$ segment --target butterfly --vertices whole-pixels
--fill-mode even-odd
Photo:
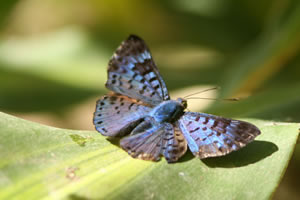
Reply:
[[[130,35],[117,49],[110,60],[108,66],[108,79],[105,86],[112,91],[97,101],[93,119],[96,130],[105,136],[114,137],[120,137],[125,136],[120,141],[120,145],[131,157],[145,160],[158,161],[163,156],[170,163],[175,162],[184,155],[188,147],[193,154],[201,159],[211,157],[222,156],[239,149],[251,142],[256,136],[260,134],[260,130],[254,125],[247,122],[225,118],[204,113],[192,112],[185,111],[187,107],[187,100],[180,98],[171,101],[166,85],[155,64],[148,48],[144,41],[136,35]]]

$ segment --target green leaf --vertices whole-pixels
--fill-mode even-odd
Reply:
[[[16,118],[0,112],[0,131],[1,135],[0,144],[0,199],[132,199],[248,199],[269,199],[278,185],[288,163],[297,140],[299,124],[280,123],[255,120],[246,120],[255,124],[261,129],[262,133],[255,141],[241,150],[224,157],[199,160],[188,153],[178,162],[174,164],[169,164],[164,160],[157,163],[133,159],[117,146],[114,141],[110,141],[95,131],[80,131],[60,129],[46,126]]]

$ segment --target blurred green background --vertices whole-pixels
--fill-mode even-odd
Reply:
[[[178,97],[215,86],[220,86],[221,90],[201,94],[202,97],[243,97],[239,102],[230,102],[195,100],[189,100],[189,110],[200,111],[236,118],[247,117],[285,122],[300,122],[300,116],[300,2],[296,0],[263,0],[258,2],[247,0],[236,1],[230,0],[162,0],[143,1],[135,0],[88,0],[84,1],[70,0],[2,0],[0,4],[0,110],[4,112],[30,120],[57,127],[74,129],[93,130],[92,117],[96,100],[108,91],[104,88],[107,63],[117,46],[130,34],[137,34],[145,40],[150,48],[155,61],[173,97]],[[300,145],[298,144],[288,169],[273,199],[299,199],[300,155]]]

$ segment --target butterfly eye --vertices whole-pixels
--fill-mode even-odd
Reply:
[[[182,104],[186,109],[187,105],[187,101],[185,99],[182,103]]]
[[[186,100],[182,98],[178,98],[177,101],[185,108],[187,108],[187,101]]]

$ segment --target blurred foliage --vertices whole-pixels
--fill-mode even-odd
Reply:
[[[54,121],[42,123],[77,129],[93,129],[91,121],[95,100],[106,92],[104,85],[106,78],[106,68],[108,60],[120,42],[133,32],[145,39],[151,50],[154,58],[171,92],[194,86],[222,86],[218,96],[223,98],[232,97],[241,97],[241,101],[234,103],[217,101],[202,111],[232,117],[247,117],[278,121],[299,122],[300,98],[300,53],[300,3],[296,0],[263,0],[258,2],[247,0],[238,1],[213,0],[209,1],[201,0],[168,0],[160,1],[118,0],[108,1],[88,0],[84,1],[76,0],[69,1],[37,0],[10,1],[4,0],[0,2],[0,110],[9,113],[26,118],[30,114],[35,116],[33,120],[40,121],[42,113],[51,115]],[[298,143],[292,161],[274,199],[297,199],[300,195],[297,187],[300,183],[296,179],[299,175],[300,157]]]

